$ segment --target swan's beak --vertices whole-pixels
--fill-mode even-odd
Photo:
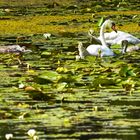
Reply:
[[[112,31],[113,29],[117,34],[117,30],[115,25],[112,25],[111,29],[112,27]]]

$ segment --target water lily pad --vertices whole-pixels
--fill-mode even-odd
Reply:
[[[52,55],[51,52],[45,51],[41,53],[41,57],[43,58],[47,58],[51,56]]]
[[[62,91],[69,85],[65,82],[62,82],[62,83],[57,84],[57,89],[58,91]]]
[[[36,82],[41,84],[45,84],[49,82],[49,83],[52,82],[56,82],[59,78],[60,75],[56,72],[54,71],[46,71],[42,73],[37,76],[36,75],[34,79],[35,81]]]
[[[133,69],[130,69],[127,65],[125,66],[124,66],[121,68],[119,72],[120,76],[124,77],[131,76],[136,76],[136,75],[133,71]]]
[[[101,17],[99,21],[98,22],[98,26],[100,27],[104,21],[104,17]]]

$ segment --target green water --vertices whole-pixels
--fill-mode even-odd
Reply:
[[[1,54],[0,61],[0,131],[0,139],[5,140],[5,134],[14,134],[12,139],[17,140],[33,139],[28,136],[27,132],[31,129],[36,129],[36,135],[41,140],[54,139],[58,140],[59,139],[67,140],[71,139],[76,140],[100,139],[135,140],[139,139],[140,133],[140,98],[139,61],[139,52],[130,53],[123,56],[121,55],[114,57],[103,58],[89,57],[84,60],[76,61],[75,57],[78,53],[77,44],[78,41],[82,41],[85,45],[90,44],[90,42],[86,32],[76,32],[72,33],[68,32],[52,34],[50,40],[46,40],[41,33],[30,35],[22,34],[27,38],[25,38],[19,42],[32,50],[32,53],[23,54],[21,58],[22,65],[17,60],[17,56],[10,54]],[[6,36],[1,34],[0,40],[1,44],[15,44],[17,35],[10,35]],[[97,28],[97,23],[102,16],[108,16],[106,15],[95,15],[95,22],[91,23],[88,20],[75,23],[75,29],[80,24],[88,25],[89,27],[93,25]],[[127,18],[127,15],[116,15],[118,20],[120,16],[121,21],[125,21],[128,23],[132,23],[131,18]],[[120,46],[115,46],[114,50],[118,55],[119,53]],[[135,23],[138,24],[140,15],[137,14]],[[77,10],[79,16],[85,8]],[[40,15],[45,11],[39,7],[39,13]],[[63,8],[59,11],[64,10],[64,14],[70,14],[70,11],[65,11]],[[139,32],[131,32],[139,38]],[[32,8],[28,14],[30,15],[35,12]],[[24,13],[18,10],[18,12],[15,11],[11,14]],[[55,9],[51,10],[52,14],[56,14]],[[115,20],[115,14],[111,17]],[[129,9],[133,11],[133,6]],[[115,22],[121,24],[119,20]],[[70,22],[76,22],[75,20]],[[56,22],[55,24],[61,24]],[[96,30],[95,34],[98,34]]]

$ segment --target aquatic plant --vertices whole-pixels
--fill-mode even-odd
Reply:
[[[13,134],[6,134],[5,136],[6,140],[9,140],[13,138]]]

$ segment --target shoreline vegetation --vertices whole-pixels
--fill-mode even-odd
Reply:
[[[135,8],[132,11],[132,8],[128,9],[129,3],[120,1],[112,0],[114,1],[108,0],[104,0],[101,2],[91,2],[87,0],[80,1],[76,0],[72,0],[68,1],[60,0],[47,1],[39,0],[40,1],[34,0],[28,0],[30,1],[21,0],[23,1],[11,0],[0,1],[0,36],[7,35],[28,35],[41,34],[46,32],[50,32],[53,34],[66,33],[64,32],[73,33],[83,33],[81,32],[87,33],[90,28],[94,28],[96,35],[99,31],[99,27],[97,26],[98,20],[102,17],[109,17],[116,22],[120,22],[121,21],[123,25],[118,25],[118,30],[123,30],[123,31],[135,33],[140,32],[139,24],[140,15],[140,11]],[[109,5],[107,8],[107,3]],[[128,18],[130,22],[127,21]]]
[[[95,32],[98,32],[97,20],[100,16],[106,15],[106,16],[110,14],[109,12],[101,12],[93,15],[96,16],[95,19],[92,19],[91,18],[92,15],[90,14],[78,15],[59,15],[55,16],[51,15],[47,15],[43,16],[44,15],[38,15],[34,16],[30,15],[22,17],[8,16],[1,16],[0,19],[0,26],[1,24],[0,31],[0,35],[5,35],[10,34],[14,35],[19,34],[26,34],[24,35],[32,34],[36,34],[48,32],[55,33],[57,34],[63,32],[77,33],[86,32],[91,28],[94,28]],[[119,31],[120,30],[123,30],[127,32],[132,32],[132,33],[136,32],[140,32],[140,30],[139,23],[135,22],[127,22],[122,25],[118,26]],[[131,16],[135,18],[135,16],[140,14],[140,12],[131,12]],[[126,15],[124,11],[123,14],[124,19],[125,17],[125,16],[129,15],[129,12],[127,10]],[[113,14],[116,15],[119,19],[120,14],[117,14],[117,12]],[[90,19],[93,20],[91,22]]]

